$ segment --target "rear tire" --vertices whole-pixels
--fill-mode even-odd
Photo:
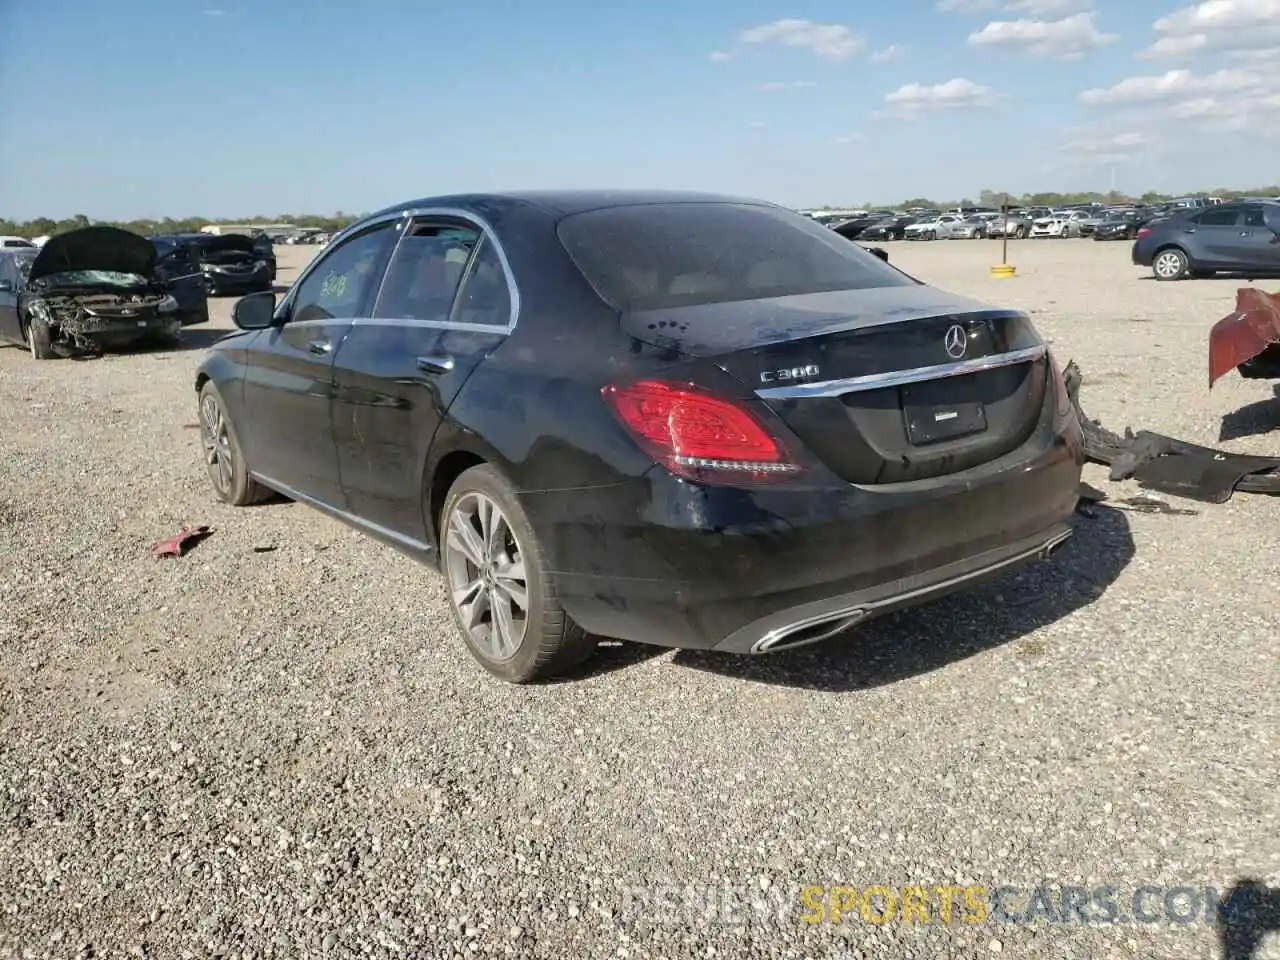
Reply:
[[[246,506],[262,502],[271,497],[271,491],[259,484],[251,477],[234,427],[227,415],[223,401],[216,387],[210,380],[200,390],[198,407],[203,457],[216,497],[223,502],[235,506]]]
[[[472,656],[490,673],[511,683],[526,683],[569,673],[592,655],[597,642],[564,612],[545,555],[509,481],[493,465],[480,464],[461,473],[449,490],[439,518],[439,544],[451,611]]]
[[[41,317],[31,316],[26,325],[25,334],[28,348],[33,360],[45,360],[54,358],[55,354],[52,344],[53,340],[52,331],[50,327]]]
[[[1015,229],[1014,235],[1015,239],[1025,239],[1027,236],[1027,228],[1020,226]]]
[[[1152,263],[1153,274],[1158,281],[1174,281],[1181,280],[1188,276],[1190,268],[1189,259],[1184,251],[1174,246],[1157,252]]]

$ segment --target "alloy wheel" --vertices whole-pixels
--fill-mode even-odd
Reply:
[[[528,590],[523,550],[507,518],[496,502],[481,492],[473,491],[464,494],[454,503],[446,522],[443,556],[450,594],[461,624],[478,650],[492,661],[505,661],[515,656],[524,639],[528,623]]]
[[[1154,268],[1157,275],[1163,278],[1171,278],[1177,275],[1182,269],[1181,258],[1177,253],[1171,251],[1160,254],[1155,261]]]
[[[201,405],[202,438],[206,465],[211,481],[221,496],[229,496],[234,476],[234,464],[228,425],[217,399],[210,395],[205,395]]]

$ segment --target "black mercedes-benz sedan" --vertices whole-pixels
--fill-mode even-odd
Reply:
[[[234,306],[238,331],[209,350],[195,378],[205,463],[217,497],[240,506],[278,493],[326,512],[441,570],[459,628],[472,654],[495,675],[516,682],[563,672],[589,655],[597,636],[668,646],[758,654],[822,640],[881,613],[925,601],[1050,554],[1068,538],[1082,465],[1081,431],[1050,349],[1022,311],[993,308],[931,288],[809,218],[766,202],[688,193],[567,192],[450,196],[411,201],[369,216],[337,236],[277,303],[273,293],[250,294]]]

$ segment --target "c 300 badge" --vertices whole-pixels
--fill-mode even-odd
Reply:
[[[761,372],[760,377],[761,382],[766,383],[789,382],[814,378],[818,376],[820,371],[818,365],[806,365],[801,367],[786,368]]]

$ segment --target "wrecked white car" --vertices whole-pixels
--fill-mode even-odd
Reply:
[[[36,359],[91,353],[145,339],[175,342],[180,339],[184,316],[168,282],[156,275],[157,250],[149,240],[124,230],[105,226],[93,226],[52,237],[34,257],[25,258],[17,305],[18,318],[29,350]]]

